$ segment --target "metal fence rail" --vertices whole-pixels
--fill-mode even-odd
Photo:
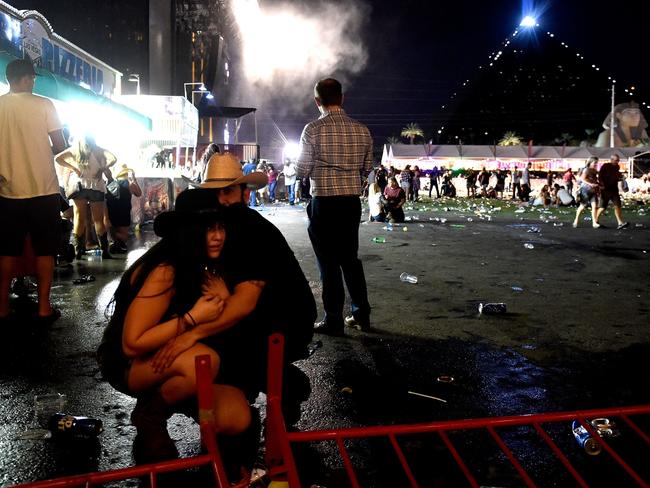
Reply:
[[[301,432],[287,432],[280,409],[282,385],[282,372],[278,365],[282,364],[283,348],[283,336],[275,335],[270,338],[267,407],[267,433],[272,442],[267,443],[267,462],[272,479],[285,479],[292,488],[300,488],[300,480],[291,444],[332,441],[336,444],[351,486],[355,488],[361,486],[345,445],[346,440],[376,437],[386,437],[389,441],[410,487],[420,487],[398,441],[398,436],[432,433],[438,435],[469,485],[475,487],[480,487],[471,468],[461,455],[449,436],[450,432],[484,429],[503,453],[526,486],[533,487],[537,485],[509,447],[497,430],[509,427],[529,426],[536,432],[579,486],[587,487],[587,483],[547,432],[541,424],[564,423],[578,420],[591,436],[611,457],[638,486],[646,487],[650,486],[606,440],[598,435],[588,419],[607,417],[620,418],[645,445],[648,454],[645,459],[650,459],[650,439],[629,416],[650,415],[650,405],[619,408],[585,410],[568,412],[435,422],[404,425],[335,429]]]
[[[604,417],[621,419],[645,448],[644,459],[650,458],[650,438],[630,416],[650,415],[650,405],[619,408],[488,418],[446,421],[403,425],[366,427],[297,432],[287,432],[281,410],[282,373],[284,338],[276,333],[269,338],[269,355],[266,426],[266,463],[272,486],[286,486],[299,488],[301,484],[292,444],[330,441],[335,442],[351,487],[356,488],[361,486],[345,442],[354,439],[387,438],[409,486],[420,487],[416,476],[399,441],[400,437],[419,434],[432,434],[438,436],[469,486],[480,487],[471,463],[463,457],[449,433],[483,431],[487,433],[515,470],[524,485],[534,487],[536,483],[498,431],[508,428],[527,426],[540,438],[579,487],[589,486],[583,475],[572,464],[568,457],[551,437],[542,424],[566,423],[576,420],[584,427],[594,440],[624,472],[630,481],[639,486],[650,488],[649,484],[614,447],[596,432],[589,419]],[[209,372],[210,360],[207,355],[196,358],[201,441],[206,453],[194,457],[108,471],[73,476],[18,485],[23,488],[93,486],[133,478],[148,477],[152,487],[157,487],[158,475],[203,466],[209,467],[214,478],[214,486],[218,488],[249,486],[249,477],[232,484],[228,481],[218,447],[213,424],[212,385]]]
[[[244,479],[232,484],[228,481],[222,460],[219,451],[213,423],[213,397],[212,382],[210,372],[210,357],[205,355],[196,357],[197,383],[201,442],[206,453],[197,456],[125,468],[39,481],[14,486],[24,488],[38,488],[89,487],[96,486],[111,482],[148,477],[151,488],[156,488],[158,484],[158,478],[160,474],[183,471],[193,468],[205,466],[210,468],[216,488],[241,488],[249,485],[249,478]]]

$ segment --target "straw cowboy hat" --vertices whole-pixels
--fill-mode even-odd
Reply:
[[[204,188],[218,189],[236,185],[245,184],[252,189],[260,189],[267,185],[268,179],[265,173],[253,171],[247,175],[243,175],[242,167],[237,157],[227,152],[214,154],[209,160],[207,164],[203,175],[203,179],[199,187]]]
[[[227,210],[220,204],[213,192],[205,189],[188,189],[180,192],[176,199],[174,210],[163,212],[156,216],[154,223],[154,233],[160,237],[165,237],[178,232],[181,227],[189,224],[206,222],[223,221]]]
[[[115,175],[115,179],[118,179],[123,177],[128,176],[129,172],[130,172],[134,171],[125,164],[123,164],[119,172]]]

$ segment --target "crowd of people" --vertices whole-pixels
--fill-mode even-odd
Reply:
[[[462,171],[455,177],[466,180],[466,197],[471,198],[482,198],[507,199],[535,206],[578,207],[574,226],[576,226],[581,213],[589,206],[592,210],[592,223],[595,228],[603,227],[599,221],[603,212],[612,203],[618,228],[624,228],[629,224],[623,220],[620,194],[628,191],[639,201],[646,195],[650,196],[650,174],[641,176],[634,188],[628,188],[625,174],[620,171],[619,156],[613,153],[610,161],[598,168],[598,158],[592,156],[576,174],[569,168],[559,173],[545,172],[545,183],[533,188],[530,161],[521,169],[515,168],[511,170],[499,169],[493,171],[468,169]],[[412,167],[407,164],[401,171],[393,167],[375,166],[367,178],[364,189],[364,197],[368,199],[369,214],[368,219],[373,222],[403,222],[405,217],[403,207],[406,202],[420,200],[421,180],[427,180],[429,199],[437,198],[457,196],[453,173],[449,169],[435,167],[424,172],[417,166]],[[539,183],[540,176],[538,172],[536,179]]]
[[[366,331],[371,328],[371,311],[363,265],[358,256],[362,193],[368,197],[370,221],[404,222],[404,204],[420,200],[424,174],[417,165],[402,169],[374,167],[370,130],[344,113],[341,83],[330,78],[317,82],[313,97],[321,116],[303,128],[299,159],[286,161],[280,169],[267,162],[243,162],[212,144],[203,153],[193,187],[178,194],[174,209],[156,215],[153,230],[160,239],[124,272],[110,305],[110,318],[97,353],[102,376],[116,389],[137,399],[130,419],[138,431],[133,449],[137,462],[150,462],[179,456],[167,429],[167,419],[176,411],[197,417],[194,358],[206,354],[211,358],[214,395],[214,422],[226,462],[234,473],[255,454],[260,432],[259,417],[250,404],[265,390],[268,335],[276,331],[285,334],[283,411],[287,425],[299,420],[300,404],[310,393],[309,380],[293,363],[306,357],[313,333],[343,335],[346,326]],[[112,175],[118,159],[90,137],[80,138],[69,149],[53,103],[32,93],[36,74],[30,61],[12,61],[6,69],[11,93],[0,97],[0,136],[17,144],[0,144],[0,226],[7,231],[0,243],[0,324],[10,319],[9,284],[23,256],[28,237],[33,250],[38,290],[37,321],[51,323],[61,315],[49,304],[53,270],[61,235],[61,202],[71,199],[74,210],[72,229],[77,257],[83,256],[90,217],[104,258],[126,250],[130,221],[130,198],[141,193],[133,171],[124,165]],[[620,208],[618,156],[597,171],[594,159],[576,177],[566,173],[560,186],[551,177],[536,195],[543,205],[569,205],[575,180],[579,204],[574,227],[586,206],[591,206],[593,227],[611,202],[620,228],[625,227]],[[320,272],[324,317],[318,322],[315,298],[297,259],[281,232],[253,208],[261,200],[278,201],[278,184],[282,180],[289,205],[307,198],[308,233]],[[527,202],[531,194],[530,165],[512,172],[509,191],[506,172],[468,171],[465,176],[469,196],[503,198],[508,190],[513,197]],[[452,171],[436,168],[428,173],[429,197],[457,196]],[[292,290],[292,313],[278,313],[278,305],[286,302],[286,290]],[[61,166],[65,180],[61,191],[54,164]],[[349,314],[344,309],[346,288],[351,302]],[[265,252],[259,252],[259,237],[263,235]],[[114,231],[109,245],[109,229]]]

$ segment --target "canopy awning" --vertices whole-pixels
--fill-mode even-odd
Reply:
[[[134,110],[113,101],[103,96],[98,95],[92,91],[41,68],[36,67],[36,71],[38,75],[35,82],[34,93],[48,98],[65,102],[83,102],[101,106],[107,108],[124,116],[133,121],[146,130],[151,130],[152,126],[151,119]],[[0,73],[5,73],[7,64],[17,58],[4,53],[0,52]]]
[[[238,107],[233,107],[215,106],[199,104],[199,117],[220,117],[230,119],[237,119],[256,111],[256,108]]]

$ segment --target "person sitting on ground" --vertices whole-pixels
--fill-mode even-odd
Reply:
[[[406,201],[406,195],[404,189],[400,187],[395,177],[390,177],[388,186],[384,189],[384,197],[386,201],[384,207],[387,217],[391,223],[400,223],[404,222],[405,218],[404,212],[402,207]]]
[[[575,201],[573,197],[564,186],[560,186],[559,184],[554,184],[553,190],[551,192],[551,196],[552,204],[558,206],[571,206],[575,204]]]
[[[546,184],[541,187],[533,201],[533,206],[541,206],[548,207],[551,203],[552,200],[548,185]]]
[[[142,190],[138,184],[133,170],[122,164],[122,167],[115,177],[115,182],[109,182],[109,189],[112,184],[116,184],[118,189],[117,197],[109,191],[107,194],[107,199],[106,203],[108,208],[109,219],[111,223],[110,233],[112,234],[112,243],[109,248],[110,253],[115,254],[122,254],[127,252],[127,244],[131,222],[132,196],[138,197],[142,196]]]
[[[452,172],[448,170],[443,174],[442,185],[442,190],[443,196],[454,198],[456,195],[456,189],[454,183],[453,185]]]
[[[586,166],[581,171],[578,178],[579,185],[578,188],[578,199],[579,205],[572,226],[577,229],[580,216],[583,211],[587,206],[591,206],[592,222],[593,229],[601,227],[597,222],[597,207],[599,191],[598,173],[596,169],[598,158],[593,156],[588,159]]]
[[[379,185],[376,182],[369,185],[368,194],[369,218],[369,222],[384,222],[386,218],[383,201],[384,199]]]
[[[206,325],[223,316],[227,302],[231,319],[242,308],[237,287],[230,292],[228,278],[222,272],[224,260],[222,254],[225,240],[224,215],[217,202],[196,190],[186,190],[179,195],[175,210],[159,214],[154,223],[154,231],[162,238],[125,272],[111,302],[114,309],[98,352],[98,361],[104,378],[117,390],[137,398],[136,406],[131,415],[131,421],[138,431],[133,445],[136,462],[154,462],[178,456],[178,452],[166,428],[166,422],[178,405],[196,395],[195,357],[206,354],[210,356],[213,378],[217,377],[221,361],[215,350],[195,340],[201,337]],[[218,433],[233,435],[244,431],[250,423],[250,409],[241,389],[223,385],[214,385],[215,427]],[[167,346],[170,342],[187,345],[179,354],[171,355]]]

